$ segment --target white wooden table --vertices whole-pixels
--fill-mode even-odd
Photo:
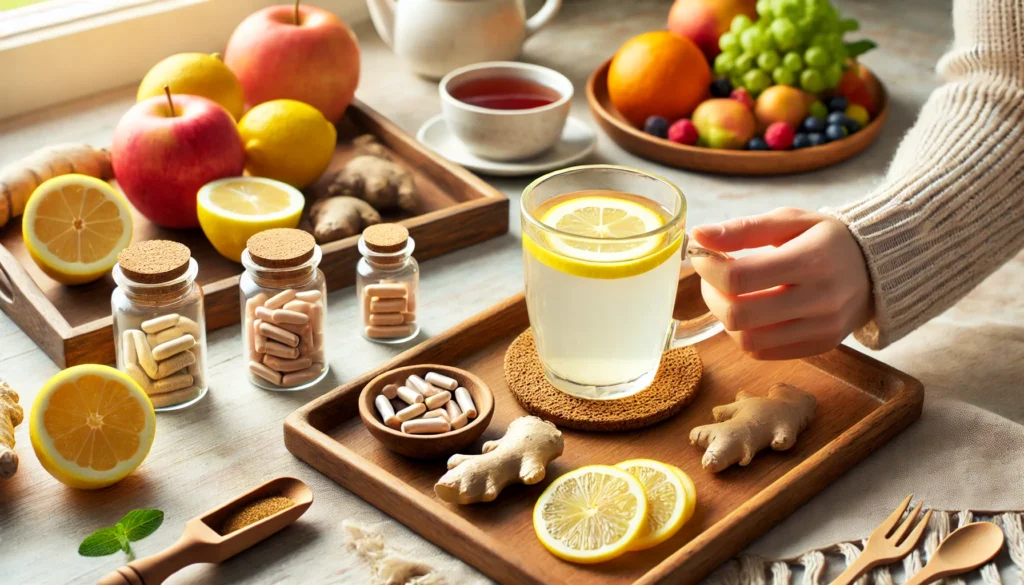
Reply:
[[[167,513],[163,528],[134,546],[138,556],[154,553],[176,540],[185,521],[270,478],[282,475],[296,475],[311,485],[317,500],[301,521],[270,540],[220,566],[195,566],[176,575],[171,583],[366,583],[368,569],[343,547],[342,519],[351,518],[371,522],[383,519],[379,512],[290,455],[282,443],[282,421],[293,409],[390,358],[403,349],[374,345],[358,336],[357,304],[351,287],[329,295],[329,377],[315,388],[299,393],[271,393],[254,388],[245,381],[242,346],[237,326],[209,334],[210,393],[203,402],[182,412],[159,415],[156,442],[143,467],[118,485],[97,492],[75,491],[60,484],[42,469],[31,450],[26,423],[16,430],[21,467],[14,479],[0,484],[0,583],[91,583],[121,563],[121,555],[90,559],[76,555],[78,543],[94,529],[112,524],[132,508],[159,508]],[[893,113],[878,143],[854,160],[823,171],[793,177],[740,179],[701,175],[661,167],[626,154],[602,134],[592,162],[611,162],[653,169],[674,179],[688,196],[691,225],[768,210],[783,205],[816,208],[854,198],[870,189],[881,175],[903,132],[935,83],[932,67],[951,36],[948,3],[926,0],[901,3],[898,13],[882,2],[839,2],[845,11],[861,20],[863,35],[877,40],[882,48],[863,58],[890,87]],[[522,284],[517,197],[528,178],[491,180],[512,199],[509,235],[423,263],[419,316],[426,336],[434,335],[520,291]],[[642,31],[663,27],[668,2],[570,1],[554,24],[528,43],[524,59],[563,70],[579,88],[572,114],[592,122],[581,93],[587,75],[626,39]],[[51,110],[0,123],[0,165],[38,147],[68,139],[107,145],[113,126],[134,100],[134,88],[126,88]],[[364,54],[360,97],[413,135],[420,124],[439,110],[435,84],[408,74],[365,23],[357,27]],[[20,393],[27,411],[41,384],[59,369],[7,317],[0,317],[0,372]]]

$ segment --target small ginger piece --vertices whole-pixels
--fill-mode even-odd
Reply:
[[[0,379],[0,479],[8,479],[14,475],[18,466],[18,458],[13,449],[15,445],[14,428],[22,422],[24,414],[22,407],[18,404],[20,396],[4,381]]]
[[[418,199],[414,178],[410,172],[393,160],[386,148],[369,135],[363,135],[353,140],[356,156],[347,162],[340,172],[335,175],[327,189],[328,194],[334,196],[344,195],[362,199],[379,211],[398,209],[410,212],[416,212]]]
[[[114,176],[109,153],[105,150],[82,144],[69,143],[46,147],[33,152],[27,156],[0,169],[0,227],[6,225],[9,220],[22,214],[30,196],[40,184],[53,177],[74,173],[86,175],[109,181]]]
[[[766,398],[742,391],[737,394],[735,402],[715,407],[713,411],[714,424],[695,427],[690,434],[691,444],[707,449],[701,461],[703,468],[717,473],[736,463],[742,466],[748,465],[758,451],[770,446],[777,451],[786,451],[794,445],[798,435],[813,418],[817,401],[813,394],[788,384],[778,383],[772,386]]]
[[[367,202],[350,196],[336,196],[317,201],[310,210],[310,221],[313,226],[313,234],[318,243],[325,243],[337,240],[360,233],[368,226],[380,223],[382,219],[379,213]]]
[[[440,478],[434,489],[439,498],[450,503],[465,504],[493,501],[506,486],[518,482],[530,485],[537,483],[545,477],[547,464],[562,455],[564,446],[562,435],[553,424],[534,416],[523,416],[512,421],[501,439],[486,442],[483,446],[481,455],[452,455],[447,464],[449,471]]]

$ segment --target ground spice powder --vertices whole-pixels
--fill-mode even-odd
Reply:
[[[282,496],[273,496],[252,501],[232,513],[226,520],[221,531],[221,535],[227,535],[266,518],[295,505],[292,499]]]

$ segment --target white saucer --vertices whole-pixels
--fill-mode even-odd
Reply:
[[[497,176],[515,176],[541,173],[567,166],[587,156],[594,150],[596,143],[596,134],[589,125],[571,116],[567,120],[566,124],[559,142],[545,153],[529,159],[514,161],[495,161],[482,158],[471,153],[466,147],[449,129],[442,115],[439,114],[428,120],[419,130],[416,136],[417,140],[451,161],[474,171]]]

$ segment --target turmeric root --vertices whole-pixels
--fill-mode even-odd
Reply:
[[[534,416],[523,416],[510,422],[504,438],[484,443],[481,455],[452,455],[447,464],[449,471],[441,477],[435,487],[435,493],[440,499],[451,503],[464,504],[493,501],[508,484],[519,482],[530,485],[540,482],[545,476],[547,464],[562,455],[564,446],[562,435],[553,424]]]
[[[0,479],[9,479],[17,471],[18,463],[18,458],[13,449],[15,444],[14,428],[22,422],[24,413],[22,407],[18,404],[19,396],[5,381],[0,380]]]
[[[399,164],[392,160],[386,149],[371,136],[365,135],[354,139],[357,156],[351,159],[333,179],[331,184],[327,187],[327,193],[332,196],[349,196],[358,198],[367,202],[378,211],[397,209],[413,212],[417,209],[417,192],[412,174]]]
[[[379,213],[367,202],[350,196],[337,196],[317,201],[310,210],[310,220],[313,226],[313,234],[318,243],[330,242],[360,233],[368,226],[380,223],[382,219]]]
[[[716,423],[693,428],[690,435],[691,444],[707,449],[702,459],[703,468],[716,473],[738,462],[742,466],[748,465],[757,452],[770,445],[776,451],[788,450],[795,444],[798,435],[813,418],[817,401],[813,394],[785,383],[777,383],[770,388],[767,398],[758,396],[742,391],[737,394],[735,402],[715,407],[712,414]]]
[[[0,227],[5,226],[10,219],[21,215],[30,196],[41,183],[53,177],[73,173],[82,174],[109,181],[114,176],[108,151],[87,145],[70,143],[46,147],[36,151],[0,170]]]

